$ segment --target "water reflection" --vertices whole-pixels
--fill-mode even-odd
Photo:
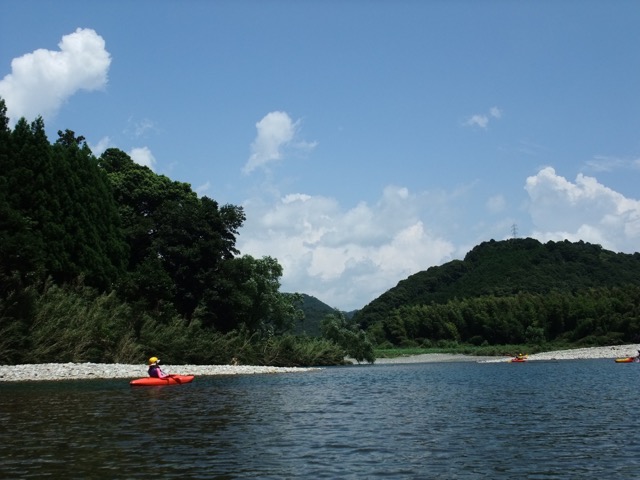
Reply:
[[[640,368],[603,361],[576,361],[572,362],[531,362],[527,365],[457,363],[347,367],[297,374],[197,378],[192,384],[172,387],[130,388],[125,380],[96,380],[0,385],[0,478],[8,478],[260,478],[448,478],[505,478],[517,475],[528,478],[634,478],[640,450],[634,404],[640,383]]]

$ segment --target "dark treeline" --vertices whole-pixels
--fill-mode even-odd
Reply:
[[[580,242],[549,242],[544,244],[530,238],[486,242],[476,247],[461,261],[454,261],[413,275],[369,304],[356,315],[355,319],[377,345],[416,346],[438,346],[465,343],[476,345],[493,345],[516,344],[542,345],[551,342],[573,345],[601,345],[640,341],[640,255],[615,253],[596,245]]]
[[[221,205],[207,197],[199,198],[188,184],[172,180],[136,163],[121,150],[108,149],[97,159],[80,136],[69,130],[58,132],[59,139],[50,144],[41,117],[29,124],[23,117],[10,130],[4,101],[0,98],[0,363],[79,361],[140,362],[152,354],[172,363],[228,363],[232,360],[247,364],[294,365],[336,364],[342,362],[347,349],[329,338],[291,335],[294,327],[302,318],[299,295],[279,292],[282,267],[271,256],[257,259],[236,250],[236,236],[246,217],[241,206]]]
[[[640,287],[635,286],[591,289],[574,293],[552,292],[544,295],[527,293],[498,297],[492,295],[452,301],[442,304],[404,306],[393,310],[391,314],[370,327],[368,331],[369,336],[379,344],[388,343],[401,346],[443,346],[452,343],[469,343],[477,346],[484,345],[526,344],[531,345],[542,345],[547,342],[580,345],[608,345],[640,341]]]

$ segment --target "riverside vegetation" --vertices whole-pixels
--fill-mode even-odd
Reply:
[[[234,243],[245,218],[243,208],[196,195],[189,185],[169,179],[133,162],[127,154],[112,147],[96,158],[82,137],[66,129],[53,144],[49,143],[41,117],[29,124],[23,117],[10,129],[4,101],[0,100],[0,363],[87,362],[141,363],[152,353],[173,364],[243,364],[285,366],[342,365],[346,356],[369,363],[390,348],[437,348],[449,352],[499,354],[525,343],[529,352],[552,347],[637,343],[640,324],[640,254],[617,254],[592,244],[518,239],[484,242],[461,259],[412,275],[359,311],[345,314],[298,293],[280,293],[281,267],[276,258],[241,255]]]
[[[640,341],[640,253],[624,254],[607,251],[600,246],[581,242],[548,242],[544,244],[531,238],[484,242],[469,252],[463,260],[457,260],[410,276],[356,313],[354,320],[365,329],[374,344],[395,347],[447,348],[451,351],[468,351],[471,346],[490,354],[499,354],[505,345],[525,345],[528,351],[560,348],[614,345]]]
[[[162,357],[165,363],[224,364],[233,363],[280,366],[325,365],[342,364],[346,355],[362,360],[374,361],[372,347],[358,329],[338,314],[326,318],[323,336],[292,335],[293,327],[303,316],[299,295],[279,292],[282,267],[271,257],[256,258],[240,254],[235,246],[236,236],[246,217],[241,206],[221,205],[207,197],[198,197],[188,184],[177,182],[134,163],[126,153],[110,148],[96,159],[82,137],[69,130],[58,132],[59,138],[50,145],[42,118],[29,123],[23,118],[10,130],[4,101],[0,98],[0,363],[85,362],[141,363],[153,353]]]

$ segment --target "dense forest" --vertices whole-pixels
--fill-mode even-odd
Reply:
[[[640,342],[640,254],[615,253],[589,243],[563,241],[542,243],[532,238],[484,242],[473,249],[463,258],[410,276],[357,312],[354,319],[377,345],[426,346],[468,343],[475,345],[525,344],[536,345],[552,342],[574,345],[598,345]]]
[[[0,98],[0,363],[87,362],[141,363],[154,354],[168,363],[295,365],[338,365],[348,356],[360,361],[375,361],[374,347],[443,347],[521,344],[598,345],[640,341],[640,254],[615,253],[585,242],[540,242],[531,238],[483,242],[463,258],[412,275],[355,313],[340,312],[305,294],[280,292],[281,267],[276,258],[242,255],[236,247],[236,238],[246,216],[242,208],[197,195],[188,184],[174,181],[134,162],[126,153],[112,147],[96,158],[82,137],[67,129],[51,144],[41,117],[30,123],[23,117],[10,129],[4,101]]]
[[[22,117],[11,130],[4,101],[0,101],[0,363],[30,363],[79,361],[140,363],[153,354],[162,357],[166,362],[223,364],[232,361],[248,364],[292,365],[342,364],[345,355],[353,355],[352,334],[358,330],[339,315],[331,315],[317,336],[292,334],[303,317],[300,294],[280,293],[281,265],[272,257],[255,258],[240,254],[236,247],[236,236],[246,217],[241,206],[221,205],[209,197],[198,197],[188,184],[172,180],[138,164],[120,150],[110,148],[96,159],[83,138],[66,129],[53,144],[49,143],[42,117],[30,123]],[[371,344],[357,347],[365,354],[358,359],[373,361]]]

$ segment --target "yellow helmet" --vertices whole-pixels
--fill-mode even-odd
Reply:
[[[159,360],[156,356],[149,358],[148,363],[150,365],[154,364],[158,362],[159,362]]]

